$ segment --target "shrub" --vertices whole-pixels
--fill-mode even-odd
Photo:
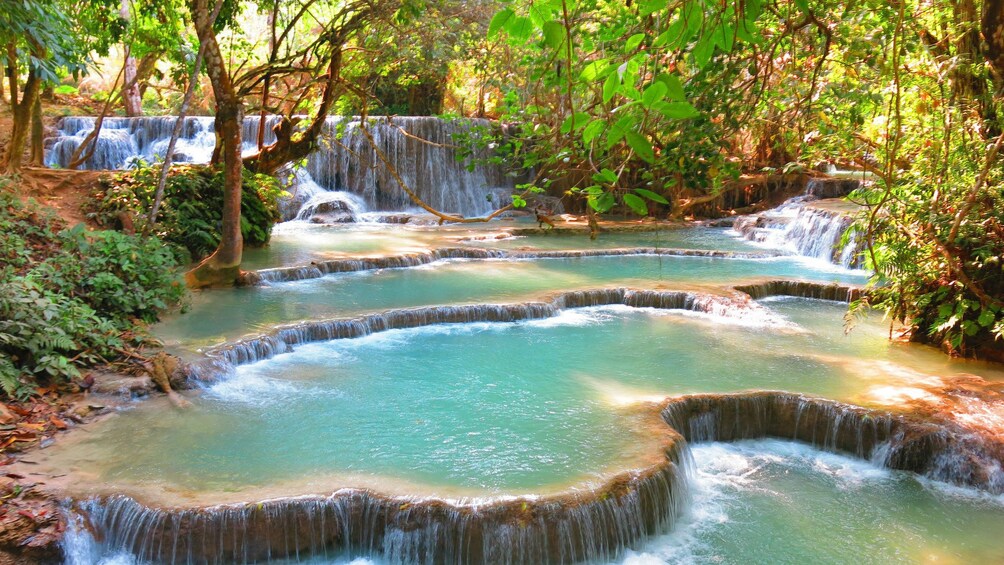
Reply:
[[[210,254],[219,245],[222,222],[223,195],[223,172],[206,167],[175,167],[169,176],[155,232],[164,240],[187,251],[191,258],[197,260]],[[151,167],[141,167],[115,176],[112,180],[104,182],[101,189],[95,196],[96,205],[88,215],[106,227],[122,227],[123,214],[133,220],[138,231],[145,227],[145,219],[152,205],[159,169]],[[283,193],[274,177],[244,172],[241,227],[245,245],[258,248],[268,243],[272,226],[280,219],[278,200]]]
[[[134,317],[150,323],[156,321],[159,313],[182,298],[184,289],[177,279],[177,262],[169,248],[156,238],[147,238],[110,231],[87,233],[81,226],[61,232],[57,236],[65,253],[48,259],[35,267],[30,273],[46,281],[47,286],[60,293],[77,298],[113,320],[125,320]]]
[[[59,221],[30,206],[24,206],[0,185],[0,389],[8,395],[21,398],[32,395],[36,384],[44,382],[64,382],[78,376],[80,368],[117,359],[125,348],[142,340],[137,331],[137,320],[153,322],[162,310],[178,302],[185,290],[177,279],[177,263],[171,250],[156,237],[144,238],[113,232],[86,232],[82,226],[58,232]]]
[[[23,398],[32,395],[34,382],[58,379],[64,380],[77,376],[79,367],[112,357],[113,348],[121,348],[122,342],[115,324],[101,317],[81,300],[47,290],[31,277],[16,277],[11,280],[0,282],[0,379],[0,386],[7,395]]]

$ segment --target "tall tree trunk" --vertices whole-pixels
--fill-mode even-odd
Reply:
[[[127,44],[124,50],[125,61],[124,64],[124,80],[122,90],[122,96],[127,116],[133,117],[142,115],[142,104],[138,82],[137,63],[135,58],[131,54],[131,50]],[[120,16],[127,21],[130,19],[130,0],[122,0],[120,6]]]
[[[986,0],[981,25],[983,39],[986,44],[986,58],[990,65],[996,92],[1004,87],[1004,0]]]
[[[131,56],[127,56],[125,63],[125,73],[122,93],[126,115],[130,118],[143,115],[142,101],[138,84],[137,66],[136,59]]]
[[[6,47],[6,56],[7,66],[5,70],[5,75],[8,81],[8,88],[10,95],[9,101],[12,112],[14,111],[18,101],[17,68],[17,51],[15,42],[9,42]]]
[[[20,170],[26,141],[28,137],[32,107],[39,94],[42,81],[33,69],[29,73],[21,100],[13,105],[13,126],[10,140],[0,168],[7,172],[14,172]],[[15,98],[16,94],[12,92],[11,97]]]
[[[31,111],[31,152],[30,165],[40,167],[44,165],[44,126],[41,108],[41,96],[36,96]]]
[[[217,6],[211,15],[207,0],[190,0],[190,7],[200,42],[205,48],[205,66],[213,88],[216,107],[216,130],[222,141],[221,155],[224,169],[224,199],[221,241],[216,251],[185,275],[186,281],[193,288],[212,286],[232,285],[237,279],[242,258],[243,241],[240,226],[243,161],[241,157],[242,141],[243,104],[236,92],[226,67],[226,62],[219,47],[213,27],[213,21],[221,3],[217,0]]]

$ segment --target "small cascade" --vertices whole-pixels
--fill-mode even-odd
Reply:
[[[815,196],[800,196],[788,200],[779,207],[758,214],[737,218],[732,228],[745,238],[771,248],[788,250],[799,255],[821,259],[848,268],[859,268],[860,262],[861,242],[855,233],[848,234],[849,240],[845,246],[840,243],[853,222],[852,216],[843,212],[824,209],[813,205]]]
[[[859,299],[863,294],[862,288],[837,284],[825,284],[806,281],[780,280],[772,280],[763,282],[734,286],[736,290],[745,293],[755,300],[775,296],[786,296],[843,302],[849,303]]]
[[[336,558],[363,555],[383,557],[387,562],[416,564],[563,563],[607,561],[644,538],[669,531],[688,501],[687,483],[690,453],[678,434],[665,427],[658,462],[643,469],[619,473],[595,488],[577,489],[558,495],[466,500],[387,496],[363,490],[342,489],[328,496],[308,496],[251,503],[186,509],[148,507],[126,496],[91,499],[74,505],[63,545],[68,563],[93,563],[95,556],[129,555],[140,562],[171,563],[245,563],[287,559]]]
[[[293,350],[294,346],[315,342],[362,337],[377,332],[442,324],[460,324],[480,322],[514,322],[555,317],[564,309],[615,305],[666,310],[677,310],[710,315],[727,323],[760,327],[790,328],[791,324],[744,295],[727,296],[681,291],[658,291],[617,288],[603,288],[560,293],[548,302],[529,302],[513,304],[486,304],[424,307],[392,310],[360,317],[310,321],[278,326],[267,333],[223,344],[207,350],[203,360],[191,363],[186,368],[187,379],[194,385],[218,380],[231,375],[234,366],[262,361]]]
[[[458,138],[492,127],[491,121],[471,119],[448,120],[432,117],[371,118],[369,129],[375,143],[407,185],[426,203],[441,211],[468,216],[484,215],[508,202],[516,182],[500,167],[476,162],[490,156],[490,149],[475,150],[474,159],[458,159]],[[395,177],[360,131],[358,119],[333,117],[327,120],[318,149],[307,158],[306,166],[292,175],[289,190],[295,197],[285,205],[284,216],[289,220],[319,189],[354,194],[354,205],[363,210],[406,211],[417,206],[398,185]],[[152,163],[163,157],[177,117],[105,118],[98,138],[95,153],[83,166],[88,169],[127,169],[141,162]],[[208,163],[215,145],[214,119],[210,117],[187,117],[176,149],[175,162]],[[93,129],[97,119],[91,117],[67,117],[60,122],[57,138],[48,141],[47,166],[65,168],[75,150]],[[243,123],[244,155],[257,153],[260,116],[249,116]],[[278,123],[278,116],[265,117],[265,146],[275,141],[273,129]]]
[[[665,421],[690,441],[731,441],[769,437],[802,441],[820,449],[854,455],[892,469],[914,472],[937,480],[999,494],[1004,493],[1004,473],[1002,469],[1004,444],[952,423],[945,423],[791,393],[766,391],[723,395],[706,394],[681,397],[670,401],[662,413]]]
[[[515,251],[469,247],[441,248],[426,252],[397,255],[334,260],[313,262],[307,265],[264,269],[243,273],[242,285],[290,282],[322,277],[328,274],[395,268],[404,268],[420,266],[438,261],[456,259],[479,260],[499,259],[516,260],[561,259],[596,257],[636,256],[703,257],[726,259],[761,259],[779,256],[771,252],[739,252],[645,247],[612,249]]]

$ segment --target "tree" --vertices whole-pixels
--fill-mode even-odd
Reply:
[[[0,169],[9,172],[19,171],[33,115],[36,117],[36,131],[34,135],[33,159],[38,162],[41,156],[41,109],[39,97],[44,84],[54,84],[67,74],[77,75],[85,71],[92,51],[107,52],[107,44],[120,36],[123,26],[118,17],[112,14],[114,0],[89,0],[74,3],[52,0],[23,0],[19,2],[6,2],[0,14],[0,41],[5,47],[1,57],[5,66],[13,121],[11,140],[0,162]],[[22,85],[20,78],[26,75]]]
[[[223,284],[232,284],[237,278],[242,257],[243,243],[240,225],[240,208],[243,162],[241,156],[244,107],[231,79],[216,36],[216,27],[219,12],[226,2],[219,0],[212,7],[207,0],[190,0],[189,8],[204,56],[205,67],[213,89],[215,104],[215,126],[220,144],[224,171],[224,196],[223,221],[220,244],[215,252],[186,274],[186,282],[193,288]]]

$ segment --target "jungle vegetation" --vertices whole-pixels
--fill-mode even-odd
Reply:
[[[214,166],[221,180],[221,227],[215,250],[186,275],[190,286],[231,284],[239,273],[244,240],[241,233],[242,187],[248,174],[270,175],[315,150],[328,115],[430,114],[487,117],[508,125],[505,137],[479,140],[497,145],[497,160],[539,173],[508,206],[522,207],[529,193],[548,191],[579,199],[590,215],[628,210],[640,215],[687,217],[730,192],[745,190],[761,175],[807,171],[821,162],[862,171],[872,180],[851,198],[865,207],[854,229],[868,242],[865,261],[876,277],[869,301],[912,326],[914,338],[939,344],[952,353],[1004,359],[1004,33],[1004,0],[626,0],[395,0],[4,0],[0,16],[0,55],[14,128],[0,168],[16,173],[27,153],[36,164],[41,158],[41,111],[46,91],[71,88],[100,61],[113,61],[118,73],[105,95],[105,109],[127,114],[205,112],[215,115],[218,138]],[[259,131],[257,155],[241,156],[242,118],[250,113],[282,115],[275,143],[267,144]],[[151,224],[156,223],[161,190],[150,198]]]

